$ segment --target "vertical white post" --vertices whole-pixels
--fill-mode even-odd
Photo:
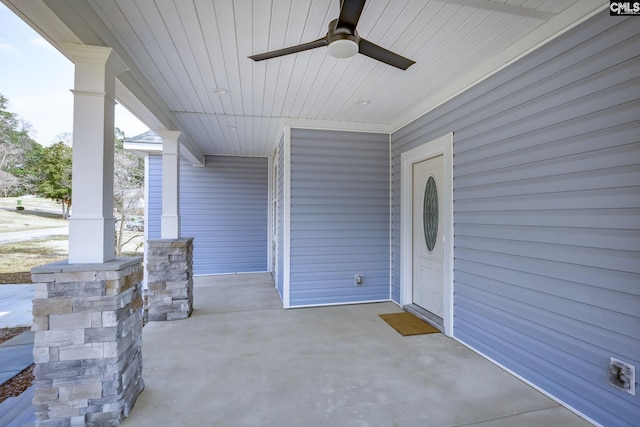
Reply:
[[[64,49],[75,65],[74,96],[73,152],[72,183],[73,213],[70,221],[69,264],[103,263],[115,259],[115,219],[113,213],[114,124],[115,90],[115,77],[125,71],[126,67],[111,48],[81,45],[65,44]]]
[[[161,137],[163,142],[162,163],[162,204],[161,227],[161,239],[180,239],[179,193],[180,185],[180,138],[181,132],[177,131],[158,131],[157,134]]]

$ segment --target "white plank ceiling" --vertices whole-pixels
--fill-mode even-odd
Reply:
[[[327,32],[328,23],[339,15],[339,0],[85,0],[83,7],[63,7],[51,0],[42,0],[86,43],[95,42],[77,30],[79,15],[98,33],[103,44],[115,46],[117,52],[142,74],[153,89],[148,95],[165,109],[173,127],[184,132],[187,138],[205,154],[271,155],[286,123],[320,127],[388,131],[394,130],[551,36],[561,32],[603,5],[603,1],[579,0],[368,0],[356,30],[362,37],[415,61],[415,65],[403,71],[361,55],[346,59],[334,59],[322,48],[255,63],[247,56],[318,39]],[[10,0],[18,9],[20,2]],[[92,24],[98,18],[101,25]]]

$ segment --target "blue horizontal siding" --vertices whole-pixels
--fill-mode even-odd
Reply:
[[[182,160],[180,167],[180,202],[181,236],[194,237],[194,275],[267,271],[268,231],[268,158],[206,156],[206,167],[195,167]],[[160,237],[160,222],[162,198],[161,155],[152,155],[150,161],[151,169],[149,187],[150,196],[148,206],[150,225],[150,238]]]
[[[640,399],[611,387],[607,381],[607,365],[611,355],[640,367],[640,123],[640,27],[635,20],[611,17],[605,11],[403,128],[392,136],[393,299],[399,299],[400,155],[407,150],[454,131],[454,314],[455,336],[603,425],[631,426],[640,424]]]
[[[148,192],[146,204],[146,217],[147,239],[159,239],[161,235],[162,196],[162,160],[160,155],[149,154],[148,158],[146,174]]]
[[[284,209],[285,205],[284,194],[284,173],[285,169],[284,140],[284,136],[279,143],[277,151],[277,158],[275,163],[278,165],[276,178],[277,182],[276,187],[277,209],[276,216],[276,222],[278,243],[276,248],[277,256],[276,284],[281,298],[284,302],[285,289],[284,288],[284,262],[285,264],[284,255],[284,228],[285,220]]]
[[[386,300],[389,296],[389,150],[387,135],[346,132],[292,129],[291,134],[290,290],[291,306],[346,303],[368,301]],[[355,274],[364,274],[364,285],[355,287]]]

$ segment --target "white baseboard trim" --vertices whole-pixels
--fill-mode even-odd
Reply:
[[[319,304],[297,305],[291,305],[285,308],[292,309],[302,308],[323,307],[349,305],[370,304],[370,303],[393,302],[388,299],[382,299],[380,300],[371,300],[361,301],[345,302],[329,303]]]

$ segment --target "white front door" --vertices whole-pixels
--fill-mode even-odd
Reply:
[[[413,303],[427,310],[442,319],[444,315],[444,304],[443,293],[444,289],[443,274],[443,219],[441,214],[443,203],[443,156],[441,155],[413,164],[412,224],[413,270],[412,278],[413,298]]]

